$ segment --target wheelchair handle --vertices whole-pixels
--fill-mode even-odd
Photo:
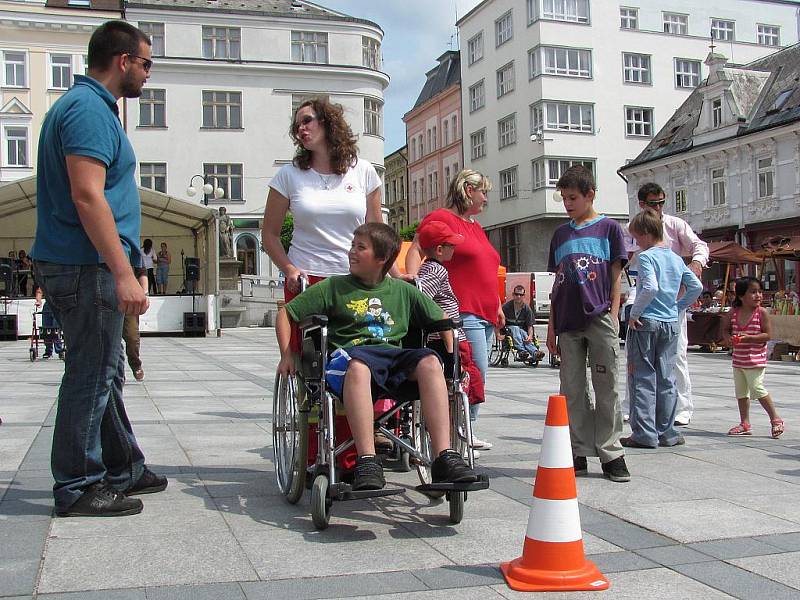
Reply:
[[[328,317],[325,315],[317,314],[315,315],[311,315],[307,317],[302,320],[297,324],[298,328],[302,331],[313,328],[317,328],[327,326],[328,322]]]
[[[431,323],[423,328],[424,333],[430,333],[447,331],[461,327],[461,318],[447,318]]]

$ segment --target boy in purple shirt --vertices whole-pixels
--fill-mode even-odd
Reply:
[[[604,476],[616,482],[628,482],[630,478],[620,440],[623,424],[616,391],[617,365],[619,349],[617,316],[619,310],[621,269],[627,258],[622,227],[615,221],[594,211],[595,184],[591,172],[583,166],[577,165],[566,170],[557,183],[571,221],[556,229],[550,244],[548,270],[557,274],[553,289],[547,340],[548,351],[561,356],[561,393],[567,397],[575,474],[587,473],[587,456],[599,456]],[[588,359],[595,399],[595,408],[590,407],[586,372]]]

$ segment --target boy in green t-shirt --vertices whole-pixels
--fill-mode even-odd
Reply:
[[[402,349],[401,343],[410,322],[424,326],[445,318],[442,310],[413,286],[400,280],[385,277],[399,252],[400,238],[390,227],[381,223],[368,223],[356,228],[349,255],[350,275],[331,277],[310,287],[279,311],[276,331],[281,357],[277,370],[284,375],[294,373],[295,367],[290,348],[291,325],[313,314],[328,315],[329,340],[333,350],[325,376],[329,387],[342,398],[358,455],[353,485],[354,490],[380,490],[385,484],[381,463],[375,456],[372,397],[375,392],[400,400],[420,398],[425,421],[436,457],[432,465],[433,482],[474,482],[478,475],[468,467],[459,453],[450,448],[448,393],[440,360],[431,349]],[[443,337],[447,340],[452,334],[444,331]]]

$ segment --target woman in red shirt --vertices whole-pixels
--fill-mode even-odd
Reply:
[[[450,185],[446,201],[446,208],[434,210],[423,219],[419,226],[429,221],[443,221],[455,232],[464,236],[465,241],[456,247],[452,260],[442,264],[447,268],[452,289],[459,302],[464,331],[472,349],[472,356],[480,371],[485,385],[488,366],[488,355],[495,327],[502,327],[504,320],[498,295],[497,276],[500,258],[480,224],[474,219],[487,205],[486,193],[491,190],[491,183],[489,179],[477,171],[466,169],[458,173]],[[423,255],[416,236],[406,256],[406,272],[411,275],[416,274],[422,261]],[[475,437],[473,428],[473,446],[479,449],[489,449],[493,445]],[[472,421],[476,421],[479,404],[470,405],[470,416]]]

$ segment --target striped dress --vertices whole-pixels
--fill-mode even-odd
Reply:
[[[766,343],[740,343],[733,345],[733,357],[732,366],[735,368],[754,368],[765,367],[767,364],[767,354]],[[732,335],[745,336],[756,335],[763,334],[761,320],[761,310],[759,306],[753,313],[749,321],[744,325],[740,325],[738,317],[739,313],[738,309],[733,310],[731,321],[731,325]]]

